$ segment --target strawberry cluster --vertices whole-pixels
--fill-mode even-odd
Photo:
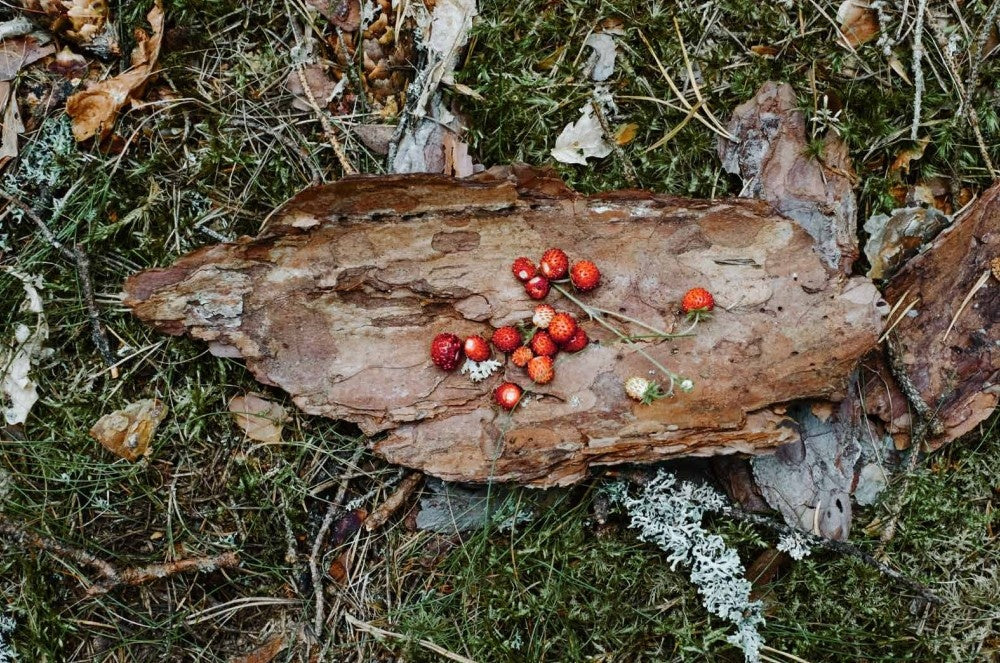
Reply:
[[[528,257],[519,257],[512,263],[512,271],[515,277],[524,284],[525,291],[532,299],[541,300],[548,295],[551,282],[565,279],[568,273],[571,282],[577,290],[584,292],[592,290],[599,285],[601,274],[597,267],[592,261],[582,260],[575,263],[570,267],[568,256],[561,248],[549,248],[543,255],[537,268]]]

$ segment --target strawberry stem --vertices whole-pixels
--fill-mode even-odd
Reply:
[[[658,337],[665,337],[672,338],[672,335],[666,334],[639,321],[602,309],[588,305],[583,302],[556,283],[549,284],[561,294],[581,308],[590,318],[610,331],[624,342],[634,346],[636,351],[649,361],[669,379],[669,385],[664,395],[672,396],[675,382],[682,381],[683,377],[668,369],[647,352],[631,337],[625,334],[616,327],[604,319],[603,315],[623,318],[638,325],[655,331]]]

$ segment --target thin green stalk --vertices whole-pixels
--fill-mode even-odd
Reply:
[[[581,308],[590,318],[610,331],[624,342],[634,346],[636,351],[644,357],[669,378],[669,384],[666,395],[673,395],[673,387],[676,381],[680,381],[684,379],[664,366],[647,352],[633,339],[605,320],[601,314],[619,316],[608,311],[587,305],[556,283],[551,283],[551,287]],[[650,330],[648,325],[636,322]]]

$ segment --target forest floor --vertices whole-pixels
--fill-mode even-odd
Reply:
[[[167,5],[158,102],[125,112],[115,128],[125,142],[111,153],[74,140],[61,107],[25,132],[19,157],[2,172],[3,186],[29,201],[60,240],[78,243],[90,258],[97,301],[122,365],[113,380],[94,345],[77,271],[27,220],[0,219],[0,265],[40,277],[51,351],[34,371],[41,397],[25,423],[0,432],[0,497],[3,517],[125,568],[232,551],[240,556],[239,568],[186,574],[88,597],[85,581],[92,569],[0,535],[0,590],[3,600],[0,638],[25,661],[251,661],[237,657],[269,642],[279,661],[444,660],[428,644],[474,661],[737,661],[743,656],[726,642],[727,625],[706,612],[694,587],[655,547],[640,542],[620,517],[602,526],[593,512],[605,479],[552,491],[515,490],[505,496],[507,513],[529,506],[533,518],[509,528],[490,524],[462,536],[416,531],[405,511],[371,533],[361,529],[326,549],[321,559],[325,620],[315,629],[316,594],[308,559],[328,506],[344,485],[343,503],[371,511],[400,481],[400,470],[367,453],[363,437],[351,426],[300,414],[283,394],[260,386],[238,361],[211,356],[202,344],[158,335],[132,318],[119,299],[124,277],[225,237],[255,235],[267,213],[315,179],[336,180],[342,171],[313,111],[296,109],[286,88],[301,9],[294,3],[175,0]],[[554,165],[572,187],[588,192],[628,187],[632,181],[657,192],[706,198],[739,194],[738,183],[720,169],[714,132],[688,121],[663,146],[647,149],[687,118],[639,33],[669,71],[682,70],[681,40],[699,72],[707,106],[723,120],[767,80],[791,82],[811,126],[838,131],[850,148],[858,179],[859,221],[894,208],[913,186],[935,187],[937,204],[951,212],[992,182],[980,145],[1000,164],[1000,49],[975,48],[992,3],[985,0],[929,3],[917,141],[911,139],[915,100],[913,52],[917,2],[885,9],[884,38],[848,48],[837,37],[834,0],[676,2],[623,0],[486,2],[456,77],[477,94],[458,97],[470,128],[470,152],[486,166],[516,161]],[[820,551],[752,582],[765,607],[767,658],[778,661],[995,661],[1000,654],[1000,510],[1000,432],[996,415],[973,434],[921,459],[905,484],[896,480],[876,504],[856,511],[853,541],[873,551],[887,513],[900,506],[899,527],[884,552],[891,564],[944,597],[945,606],[927,606],[853,558]],[[621,113],[615,125],[635,124],[635,134],[616,155],[581,166],[553,164],[549,152],[563,126],[576,119],[592,88],[580,80],[584,39],[603,18],[620,19],[624,33],[611,85]],[[156,396],[170,408],[149,457],[133,463],[112,456],[87,434],[97,418],[138,399]],[[231,397],[260,390],[292,412],[279,445],[248,441],[226,408]],[[708,523],[748,564],[774,545],[770,532],[720,517]],[[377,119],[355,110],[333,118],[360,172],[385,172],[384,162],[353,138],[353,127]],[[0,331],[20,317],[21,283],[0,270]],[[121,35],[143,26],[151,1],[111,3]],[[982,142],[957,109],[965,96],[977,110]],[[23,89],[45,83],[44,75],[27,68],[16,82]],[[904,172],[892,163],[917,144],[923,149]]]

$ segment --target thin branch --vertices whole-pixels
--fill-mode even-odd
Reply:
[[[405,477],[395,491],[383,503],[373,510],[365,520],[364,527],[369,533],[382,526],[395,512],[399,510],[402,506],[421,484],[423,480],[423,474],[419,472],[414,472]]]
[[[721,512],[735,519],[766,527],[780,534],[789,535],[795,535],[806,538],[809,543],[858,560],[917,593],[927,601],[938,604],[944,604],[944,599],[933,592],[925,586],[913,580],[878,560],[871,554],[848,542],[827,539],[792,527],[763,515],[749,512],[739,508],[730,507]]]

